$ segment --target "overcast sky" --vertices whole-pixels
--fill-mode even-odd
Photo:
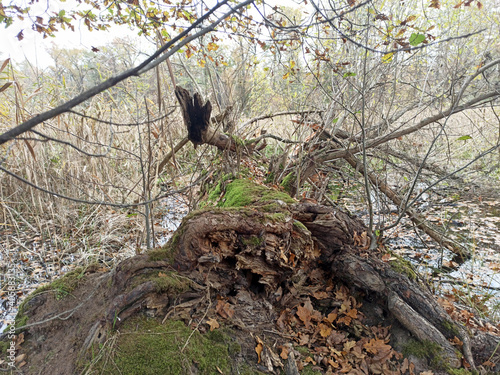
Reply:
[[[151,45],[142,37],[138,37],[137,29],[132,30],[127,26],[112,26],[111,31],[96,31],[90,32],[82,22],[74,21],[75,32],[60,29],[54,34],[57,36],[44,39],[42,35],[30,29],[33,22],[27,19],[22,22],[17,20],[8,28],[0,27],[0,35],[1,39],[0,48],[0,56],[2,60],[9,57],[18,63],[28,60],[33,66],[45,67],[51,64],[52,60],[47,51],[54,42],[58,47],[69,48],[79,48],[91,50],[92,46],[101,46],[111,42],[117,37],[130,37],[138,41],[136,47],[139,51],[151,50]],[[31,8],[32,17],[41,16],[47,21],[48,16],[63,9],[74,9],[80,5],[74,0],[67,0],[63,2],[56,0],[47,0],[34,3]],[[294,6],[293,1],[289,0],[266,0],[266,4],[273,6],[277,4],[284,4],[288,6]],[[20,41],[15,36],[23,29],[24,40]],[[14,0],[17,4],[27,2],[27,0]]]
[[[22,22],[17,20],[8,28],[0,27],[0,35],[1,39],[0,48],[0,59],[11,58],[18,63],[28,60],[32,65],[40,67],[45,67],[51,64],[52,60],[47,51],[54,42],[58,47],[71,48],[78,48],[91,50],[92,46],[101,46],[112,41],[117,37],[122,38],[128,36],[137,39],[137,43],[147,44],[144,38],[137,37],[137,30],[132,30],[127,26],[119,26],[113,25],[112,31],[96,31],[90,32],[85,25],[81,22],[74,21],[75,31],[59,29],[55,34],[56,36],[43,39],[43,35],[31,30],[31,21],[27,19]],[[53,12],[58,12],[63,9],[69,9],[77,6],[76,1],[70,0],[63,2],[56,0],[51,0],[43,3],[39,2],[33,4],[32,11],[32,15],[41,15]],[[24,40],[20,41],[15,36],[23,29]],[[49,16],[45,15],[44,19],[47,20]]]

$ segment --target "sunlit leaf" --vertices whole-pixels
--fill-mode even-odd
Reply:
[[[255,352],[257,353],[258,357],[258,363],[260,363],[262,359],[261,360],[261,356],[263,349],[263,341],[258,337],[256,337],[257,345],[255,348]]]
[[[390,52],[392,53],[385,54],[382,58],[382,62],[385,63],[389,63],[393,60],[394,54],[394,53]]]
[[[470,139],[471,139],[473,138],[469,135],[465,135],[460,137],[456,140],[461,141],[466,141]]]
[[[409,41],[412,46],[416,46],[423,42],[425,39],[425,35],[421,34],[412,33],[412,34],[410,37]]]
[[[211,42],[209,43],[208,43],[207,47],[208,51],[215,51],[220,47],[215,43]]]

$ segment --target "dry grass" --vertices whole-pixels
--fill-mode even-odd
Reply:
[[[1,146],[1,166],[12,173],[30,182],[40,188],[35,188],[4,172],[0,184],[0,230],[4,238],[16,238],[25,243],[33,242],[33,238],[43,239],[53,249],[62,254],[69,253],[84,261],[108,260],[112,257],[125,253],[129,256],[145,246],[145,206],[125,207],[114,207],[105,205],[109,203],[126,205],[146,201],[161,195],[159,177],[153,167],[162,157],[182,136],[180,122],[174,117],[166,115],[172,108],[159,111],[152,99],[146,98],[151,87],[144,87],[145,100],[141,101],[126,97],[113,97],[111,92],[97,96],[76,111],[85,113],[86,117],[69,113],[50,120],[34,129],[41,134],[27,132],[22,138]],[[41,95],[37,88],[30,87],[29,80],[18,79],[13,72],[9,78],[16,83],[1,93],[2,103],[0,119],[0,132],[4,131],[22,122],[33,115],[50,108],[52,101],[50,93],[58,91],[61,87],[44,87],[48,94]],[[169,167],[165,180],[177,179],[186,171]],[[77,200],[72,201],[49,194],[42,189]],[[95,118],[129,126],[112,125],[98,121]],[[157,204],[153,204],[151,217],[154,222]],[[177,158],[181,159],[188,150],[180,152]],[[164,117],[160,120],[147,122],[156,117]],[[163,98],[173,103],[174,98]],[[91,204],[87,202],[100,202],[104,204]]]

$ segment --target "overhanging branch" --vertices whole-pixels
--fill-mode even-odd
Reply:
[[[39,124],[49,119],[66,112],[77,105],[114,86],[120,82],[132,76],[138,76],[153,68],[165,60],[191,41],[211,31],[226,18],[239,9],[252,3],[255,0],[248,0],[236,5],[229,11],[208,26],[202,29],[194,35],[188,37],[189,33],[198,27],[214,13],[219,8],[229,3],[229,0],[224,0],[217,4],[208,12],[194,23],[188,28],[156,51],[153,55],[137,66],[126,71],[99,84],[57,107],[37,115],[15,127],[0,135],[0,145],[9,141]]]

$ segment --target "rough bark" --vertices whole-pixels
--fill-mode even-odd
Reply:
[[[219,298],[226,299],[231,303],[226,323],[238,328],[248,338],[249,332],[274,331],[279,319],[279,312],[298,305],[302,293],[311,293],[304,281],[310,275],[321,275],[318,284],[324,286],[336,280],[363,292],[417,338],[437,343],[443,348],[443,356],[451,367],[460,367],[461,361],[448,339],[458,336],[464,343],[463,354],[469,363],[473,364],[475,358],[482,361],[493,352],[498,339],[478,334],[473,339],[480,344],[480,352],[472,353],[469,336],[463,328],[453,322],[428,290],[416,280],[394,270],[391,264],[381,261],[376,254],[356,245],[357,239],[366,228],[360,221],[346,213],[330,207],[300,203],[265,212],[260,205],[234,209],[209,208],[193,213],[185,219],[176,234],[164,248],[122,261],[112,272],[88,276],[72,294],[78,300],[91,299],[82,307],[74,307],[73,298],[60,302],[45,293],[33,298],[24,312],[29,318],[24,335],[26,343],[21,346],[21,352],[27,354],[27,375],[41,369],[46,373],[74,373],[77,363],[73,348],[78,348],[80,358],[85,358],[88,348],[99,342],[103,342],[130,317],[143,313],[161,318],[177,317],[185,320],[202,319]],[[42,337],[48,349],[61,345],[61,340],[73,343],[61,349],[60,355],[68,359],[63,372],[36,354]],[[158,284],[164,274],[173,271],[184,287]],[[268,367],[278,366],[268,347]],[[54,329],[68,333],[63,337],[54,335]],[[72,316],[72,320],[60,320],[60,316]],[[326,300],[322,308],[329,308]],[[281,364],[294,368],[293,364]]]

